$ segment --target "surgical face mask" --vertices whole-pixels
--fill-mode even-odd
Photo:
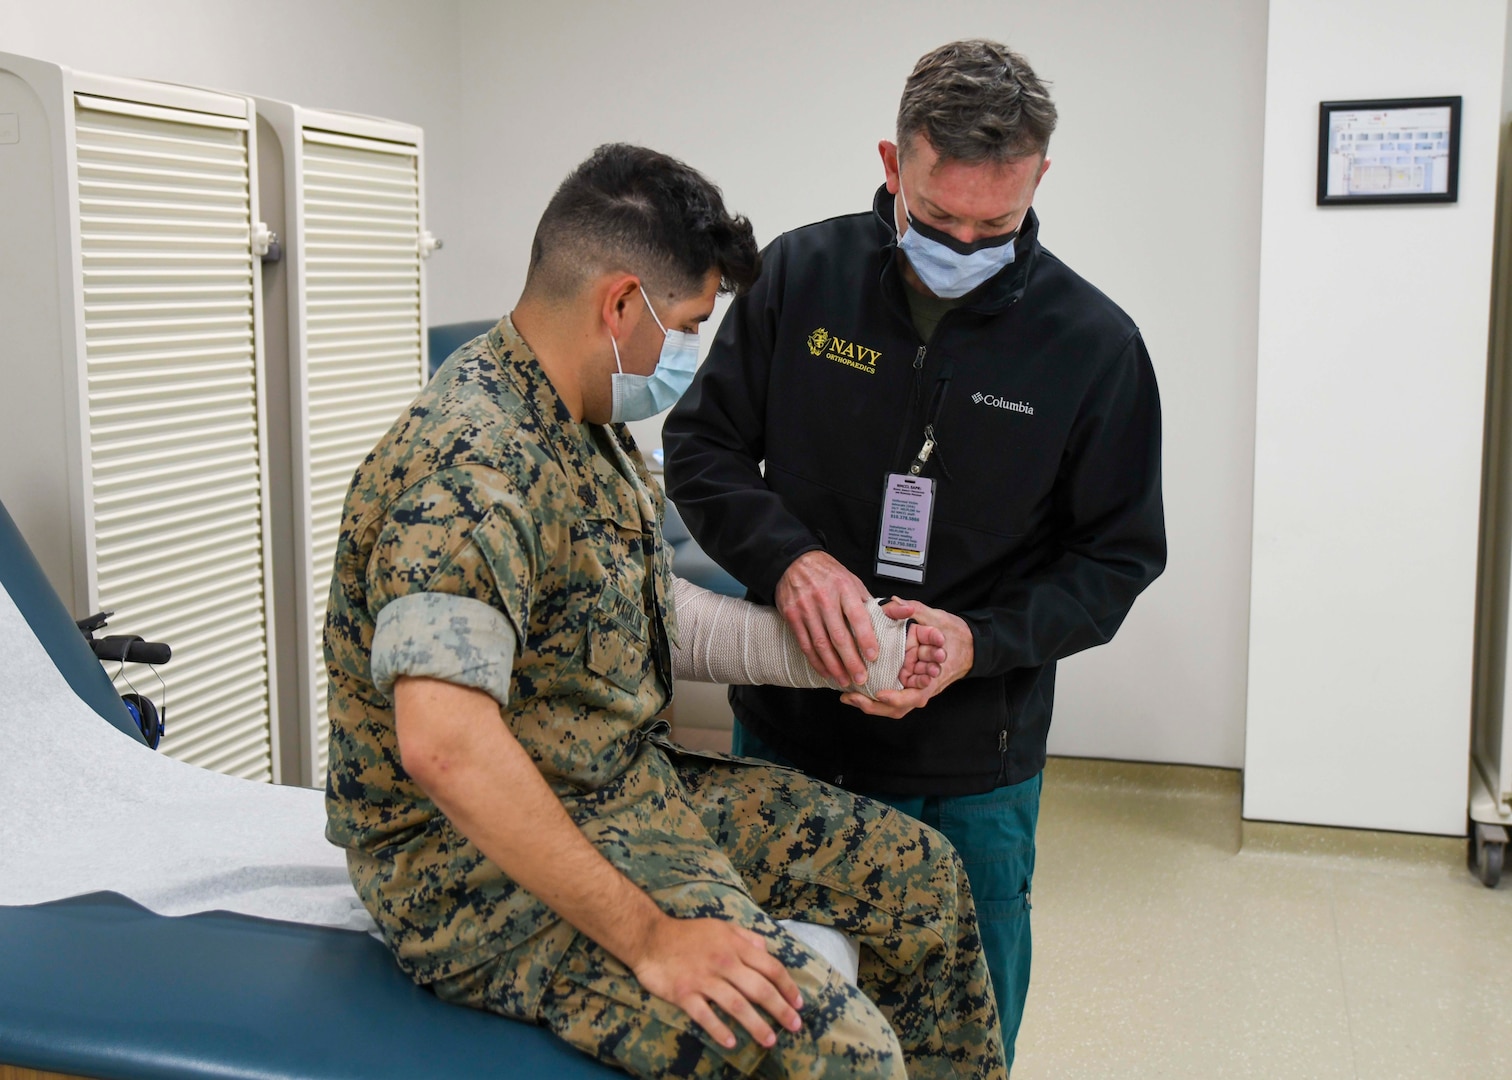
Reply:
[[[912,216],[900,182],[898,191],[910,229],[898,238],[898,246],[905,254],[918,277],[935,295],[944,298],[960,298],[1015,261],[1014,241],[1019,229],[1004,235],[985,238],[966,244],[942,231],[920,223]]]
[[[612,404],[611,422],[623,422],[647,419],[671,407],[689,387],[697,367],[699,347],[697,334],[667,329],[657,315],[642,287],[642,296],[657,325],[663,330],[664,339],[657,365],[652,374],[645,376],[623,373],[617,343],[610,335],[618,371],[611,376]]]

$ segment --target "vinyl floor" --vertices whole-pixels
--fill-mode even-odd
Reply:
[[[1014,1075],[1015,1080],[1046,1078],[1372,1078],[1512,1078],[1512,872],[1492,891],[1467,872],[1462,840],[1240,822],[1239,773],[1220,770],[1053,759],[1047,770],[1033,895],[1034,971]]]

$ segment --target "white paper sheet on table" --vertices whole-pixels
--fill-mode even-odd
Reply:
[[[159,914],[176,915],[215,910],[353,930],[376,929],[350,883],[343,852],[325,840],[323,794],[315,790],[271,785],[221,775],[159,755],[109,726],[73,693],[4,588],[0,588],[0,654],[7,671],[5,695],[0,703],[0,853],[0,905],[31,905],[99,891],[117,892]]]

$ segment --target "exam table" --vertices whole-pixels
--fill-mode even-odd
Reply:
[[[214,911],[174,917],[156,914],[118,894],[99,892],[29,906],[0,906],[0,1065],[103,1080],[172,1080],[195,1077],[320,1080],[437,1077],[546,1077],[572,1079],[623,1075],[576,1052],[542,1029],[441,1002],[402,974],[381,942],[364,933]],[[99,739],[142,739],[114,689],[10,518],[0,504],[0,583],[75,695],[99,717]],[[164,844],[173,844],[173,823],[142,821],[140,829],[157,829]],[[3,753],[25,757],[27,746],[12,742]],[[5,848],[0,847],[0,875],[7,872]]]

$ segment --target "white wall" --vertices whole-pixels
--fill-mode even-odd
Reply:
[[[1265,0],[1096,2],[853,2],[508,4],[461,0],[462,139],[469,153],[459,195],[469,214],[464,232],[447,238],[457,313],[484,318],[504,312],[519,294],[536,217],[563,176],[597,144],[615,139],[640,142],[682,157],[720,183],[731,206],[751,217],[761,241],[812,220],[866,209],[882,176],[875,143],[891,136],[898,96],[912,63],[930,47],[961,36],[992,36],[1022,51],[1052,86],[1062,117],[1038,202],[1045,244],[1125,307],[1144,329],[1161,381],[1165,412],[1166,497],[1172,556],[1170,570],[1140,602],[1115,643],[1064,664],[1051,748],[1059,753],[1239,766],[1242,754],[1265,16]],[[637,434],[655,446],[660,428],[651,423]]]
[[[926,9],[898,0],[741,4],[672,0],[647,4],[370,0],[0,0],[0,48],[93,70],[217,86],[413,121],[428,132],[431,226],[448,244],[430,263],[433,322],[498,315],[516,299],[535,218],[561,177],[599,141],[634,139],[682,156],[717,180],[764,240],[811,220],[864,208],[880,176],[874,143],[890,134],[898,90],[917,55],[950,37],[986,34],[1014,44],[1051,83],[1063,117],[1039,201],[1045,243],[1124,306],[1144,328],[1162,382],[1170,565],[1111,645],[1064,663],[1052,747],[1054,752],[1236,766],[1244,762],[1257,333],[1269,359],[1261,416],[1282,421],[1261,431],[1256,632],[1251,812],[1264,814],[1268,778],[1284,768],[1291,790],[1328,787],[1341,757],[1359,774],[1386,778],[1403,742],[1402,716],[1445,727],[1423,769],[1463,782],[1462,695],[1467,689],[1474,495],[1480,432],[1470,406],[1484,349],[1489,263],[1490,145],[1475,127],[1499,97],[1501,0],[1436,5],[1432,18],[1406,2],[1274,0],[1268,89],[1266,0],[1065,0],[943,0]],[[1317,101],[1331,96],[1458,92],[1467,96],[1462,203],[1449,209],[1318,211],[1311,203]],[[1366,295],[1371,309],[1414,314],[1401,332],[1332,343],[1328,301]],[[1261,149],[1265,136],[1267,323],[1259,329]],[[1404,672],[1431,667],[1434,694],[1403,697]],[[1351,515],[1370,526],[1361,544],[1339,522]],[[1266,734],[1274,716],[1298,718],[1274,742]],[[1430,572],[1457,578],[1428,588]]]
[[[426,131],[429,228],[444,239],[458,233],[469,218],[458,205],[451,181],[460,173],[457,122],[460,91],[457,0],[256,0],[0,0],[0,50],[62,64],[83,71],[184,83],[277,98],[308,106],[364,113],[421,125]],[[466,317],[465,310],[452,306],[444,251],[432,257],[429,307],[432,322]]]
[[[1247,817],[1427,832],[1461,833],[1464,827],[1478,516],[1496,166],[1504,58],[1505,0],[1457,0],[1431,5],[1399,0],[1271,0],[1266,113],[1254,518],[1254,557],[1245,802]],[[1459,199],[1455,205],[1323,208],[1314,205],[1319,101],[1449,94],[1464,96]]]

